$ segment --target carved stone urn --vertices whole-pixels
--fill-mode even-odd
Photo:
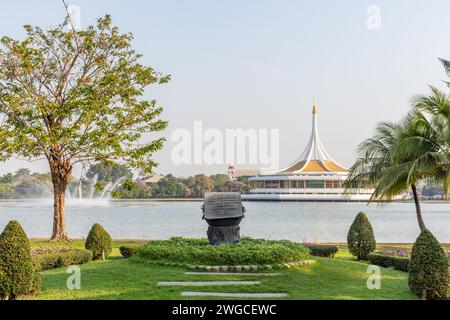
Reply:
[[[228,244],[236,243],[240,241],[240,229],[239,224],[244,217],[245,209],[242,204],[241,199],[241,194],[237,192],[207,192],[204,197],[204,205],[202,206],[203,218],[209,225],[207,232],[209,243],[213,245]]]

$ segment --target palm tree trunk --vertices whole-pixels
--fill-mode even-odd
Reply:
[[[417,192],[417,190],[415,184],[412,184],[411,187],[413,193],[416,210],[416,214],[418,222],[421,232],[427,229],[426,228],[422,215],[419,199]]]

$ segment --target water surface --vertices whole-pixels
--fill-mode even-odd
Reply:
[[[287,202],[245,202],[246,216],[241,225],[241,235],[269,239],[286,239],[303,242],[345,242],[348,229],[358,211],[366,211],[374,229],[377,242],[413,242],[419,233],[413,203],[397,203],[380,206],[360,203]],[[92,224],[99,223],[116,239],[166,239],[173,236],[192,237],[206,237],[207,224],[201,220],[201,202],[113,201],[109,203],[74,203],[66,208],[66,221],[69,235],[74,238],[86,237]],[[1,230],[12,219],[19,220],[29,237],[47,238],[51,234],[52,224],[52,205],[50,201],[0,201],[0,226]],[[440,241],[450,243],[450,203],[425,203],[422,208],[425,221],[428,227]]]

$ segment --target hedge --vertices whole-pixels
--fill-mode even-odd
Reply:
[[[402,257],[398,256],[384,254],[375,252],[368,255],[368,260],[371,264],[393,269],[401,271],[408,272],[409,269],[410,259],[406,257]]]
[[[190,263],[202,265],[260,265],[284,263],[303,261],[310,258],[309,250],[304,246],[300,244],[285,240],[278,241],[244,238],[237,244],[209,245],[208,239],[195,239],[171,238],[170,240],[152,241],[138,249],[138,255],[153,262]]]
[[[73,265],[79,265],[84,264],[92,260],[92,252],[88,250],[59,248],[57,249],[47,250],[38,254],[36,250],[32,256],[35,271],[41,271],[46,270]]]
[[[138,253],[139,246],[122,246],[119,248],[121,255],[125,258],[129,258],[129,257],[137,255]]]
[[[310,250],[310,254],[313,256],[324,257],[333,258],[338,251],[338,247],[337,246],[327,245],[317,245],[307,244],[306,247]]]

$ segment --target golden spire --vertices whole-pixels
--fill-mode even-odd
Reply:
[[[313,99],[313,114],[316,114],[317,113],[317,109],[316,105],[315,96]]]

